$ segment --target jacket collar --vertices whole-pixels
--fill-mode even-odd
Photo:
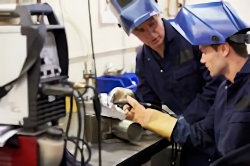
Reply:
[[[174,38],[177,32],[176,31],[171,25],[165,18],[162,18],[163,24],[164,22],[165,34],[165,42],[171,42]]]
[[[241,78],[241,76],[245,75],[250,74],[250,55],[248,55],[248,59],[241,69],[236,75],[234,79],[234,82],[240,78]]]
[[[248,55],[248,59],[242,68],[239,73],[250,73],[250,55]]]

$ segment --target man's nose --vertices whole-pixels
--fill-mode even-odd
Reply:
[[[154,28],[149,27],[147,30],[149,36],[151,37],[155,37],[156,35]]]
[[[205,64],[205,57],[203,52],[201,56],[200,62]]]

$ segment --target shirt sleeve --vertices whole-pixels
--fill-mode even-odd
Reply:
[[[210,148],[213,144],[213,147],[215,143],[214,140],[214,133],[213,129],[214,123],[214,109],[213,106],[207,115],[204,119],[192,125],[186,121],[184,117],[182,116],[179,118],[173,132],[172,137],[174,141],[179,143],[183,144],[189,141],[196,147],[202,148],[202,149],[206,148]]]

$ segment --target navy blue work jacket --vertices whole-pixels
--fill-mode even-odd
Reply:
[[[224,81],[218,89],[214,104],[211,108],[205,119],[190,126],[189,124],[185,122],[185,119],[179,119],[173,133],[173,140],[180,142],[184,142],[189,139],[195,146],[200,146],[205,148],[212,143],[215,142],[217,149],[218,153],[218,157],[226,157],[222,160],[224,164],[225,163],[234,163],[229,161],[231,159],[226,155],[238,157],[233,162],[243,163],[250,165],[250,156],[236,153],[237,152],[244,152],[244,145],[249,151],[250,137],[250,70],[250,60],[248,60],[241,70],[236,76],[233,84],[229,81]]]
[[[167,105],[170,109],[178,115],[183,114],[189,123],[193,123],[202,119],[205,117],[214,100],[217,89],[222,80],[211,78],[209,72],[204,65],[200,63],[201,53],[197,46],[193,46],[185,39],[171,26],[167,20],[163,19],[165,30],[165,36],[164,43],[165,41],[164,59],[161,59],[152,49],[145,45],[143,47],[141,51],[137,56],[136,63],[136,73],[139,79],[139,81],[136,93],[137,98],[141,101],[159,105],[163,104]],[[183,145],[181,153],[181,166],[207,166],[210,164],[209,159],[212,153],[208,152],[203,149],[197,149],[188,143]],[[211,149],[215,148],[212,144]]]
[[[144,45],[141,51],[137,56],[136,61],[136,73],[139,79],[136,95],[139,101],[146,102],[159,105],[164,104],[168,106],[172,111],[178,115],[183,114],[188,122],[192,123],[201,119],[206,115],[209,108],[213,103],[216,91],[220,83],[214,80],[210,77],[209,72],[204,65],[200,63],[201,54],[197,46],[193,46],[185,39],[164,19],[163,19],[165,30],[165,41],[164,59],[157,60],[157,56],[159,57],[149,46]]]

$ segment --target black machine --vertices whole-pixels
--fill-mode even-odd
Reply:
[[[33,4],[35,5],[15,6],[14,8],[3,10],[0,6],[0,19],[5,21],[18,19],[20,20],[18,24],[9,24],[0,26],[0,42],[3,47],[0,51],[1,56],[0,57],[0,70],[2,71],[0,85],[0,113],[5,116],[0,116],[0,124],[20,125],[24,128],[35,128],[48,122],[56,123],[58,119],[66,115],[65,106],[65,97],[66,93],[73,93],[69,87],[67,90],[68,66],[68,52],[66,36],[64,27],[60,25],[51,7],[46,4]]]

